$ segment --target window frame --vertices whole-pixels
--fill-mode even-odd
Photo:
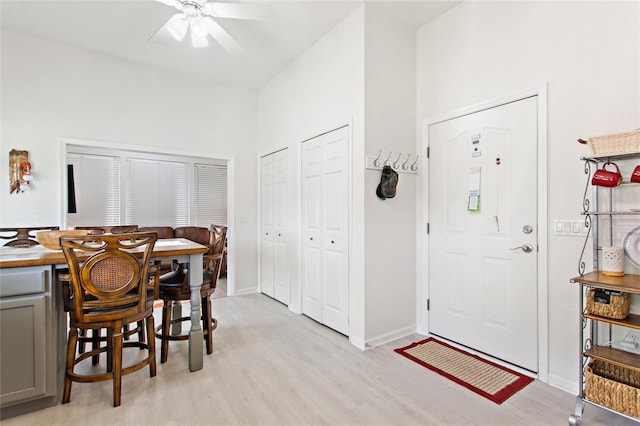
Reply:
[[[91,155],[114,156],[119,157],[120,175],[120,223],[126,223],[126,200],[127,182],[129,182],[129,159],[133,158],[154,161],[166,161],[188,163],[188,220],[190,225],[195,224],[197,219],[195,204],[196,185],[195,176],[195,164],[202,164],[220,166],[225,166],[227,170],[227,227],[231,222],[230,195],[231,191],[231,159],[225,157],[200,154],[189,154],[182,152],[178,153],[153,147],[146,147],[70,139],[65,139],[63,143],[62,161],[64,173],[62,182],[63,182],[62,222],[64,227],[68,227],[68,214],[66,210],[68,194],[66,184],[67,179],[66,172],[69,153]]]

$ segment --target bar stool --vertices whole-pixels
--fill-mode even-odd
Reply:
[[[72,382],[92,382],[113,380],[113,404],[118,407],[121,402],[121,378],[148,365],[151,378],[156,375],[153,305],[155,289],[149,286],[148,273],[149,263],[156,238],[155,233],[126,233],[114,235],[64,236],[60,238],[62,250],[67,261],[71,283],[70,290],[65,295],[65,304],[69,312],[69,329],[63,399],[63,403],[69,403]],[[98,330],[107,328],[107,345],[76,355],[79,330]],[[75,364],[103,352],[107,353],[107,373],[81,374],[74,371]],[[143,320],[146,324],[147,342],[124,342],[123,326]],[[132,365],[122,367],[122,347],[135,347],[147,350],[148,356]],[[131,253],[131,249],[144,250],[141,262]],[[84,259],[88,251],[89,257]]]
[[[156,337],[161,339],[161,363],[165,363],[168,358],[168,345],[170,340],[188,340],[188,334],[171,334],[171,326],[191,319],[189,316],[180,316],[172,319],[172,304],[191,299],[189,280],[188,267],[181,263],[176,271],[162,275],[159,280],[159,298],[163,300],[162,323],[156,328]],[[202,310],[202,326],[208,355],[213,352],[213,332],[217,326],[217,321],[212,314],[211,296],[215,290],[223,259],[223,252],[227,229],[223,226],[212,225],[208,233],[208,245],[210,249],[209,253],[203,256],[203,279],[200,291]],[[178,236],[180,228],[176,228],[176,236]]]

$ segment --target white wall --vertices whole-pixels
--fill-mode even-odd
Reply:
[[[638,2],[465,2],[418,30],[418,103],[417,116],[420,121],[543,83],[548,82],[548,186],[549,226],[548,232],[549,362],[549,383],[574,393],[578,388],[578,286],[569,283],[570,278],[577,275],[577,265],[582,242],[579,238],[553,236],[553,218],[579,219],[585,181],[580,155],[588,155],[588,149],[576,143],[576,138],[640,128],[640,30],[640,6]]]
[[[396,195],[393,199],[381,200],[377,197],[375,191],[380,181],[381,172],[377,170],[365,170],[365,278],[366,342],[373,346],[416,331],[416,252],[415,243],[416,201],[416,174],[400,173]],[[416,34],[414,29],[394,21],[372,5],[365,5],[365,155],[375,158],[381,149],[385,156],[393,150],[392,161],[401,153],[403,162],[410,153],[414,161],[416,153],[415,113],[416,97]]]
[[[33,189],[28,193],[9,195],[8,184],[0,193],[0,221],[2,227],[57,225],[63,224],[61,139],[65,137],[151,147],[176,152],[232,158],[235,166],[235,230],[235,264],[240,265],[235,276],[236,293],[255,291],[257,271],[256,224],[256,177],[255,134],[256,98],[253,92],[213,85],[209,82],[87,50],[59,44],[9,31],[2,31],[1,70],[1,130],[0,176],[8,177],[8,154],[11,149],[28,150],[34,176]]]
[[[352,139],[352,244],[350,254],[350,339],[356,346],[375,345],[415,331],[415,175],[401,175],[397,197],[383,202],[376,197],[375,190],[380,178],[380,171],[364,170],[365,154],[374,155],[381,149],[415,154],[415,31],[390,20],[375,8],[365,5],[359,8],[280,73],[258,93],[258,150],[261,155],[286,147],[290,147],[292,216],[291,229],[297,243],[292,245],[290,254],[292,294],[291,311],[300,312],[301,280],[299,201],[300,142],[311,137],[351,121]]]
[[[363,19],[364,9],[360,7],[346,18],[270,81],[258,92],[258,116],[257,133],[258,155],[264,155],[285,147],[289,147],[290,172],[290,205],[292,209],[290,226],[292,238],[290,261],[291,302],[290,309],[295,312],[301,312],[301,268],[300,212],[298,207],[300,198],[300,142],[343,125],[350,123],[353,161],[352,192],[352,211],[355,218],[362,218],[364,205],[362,200],[364,143],[363,127],[364,117],[364,45]],[[364,253],[364,222],[356,219],[350,228],[354,243],[350,248],[351,282],[350,292],[352,316],[350,339],[359,346],[364,346],[364,290],[362,277]]]

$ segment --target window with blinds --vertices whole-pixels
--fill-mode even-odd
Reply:
[[[96,224],[115,225],[120,224],[120,158],[116,156],[77,154],[70,153],[67,158],[67,163],[73,166],[76,185],[75,190],[77,213],[69,215],[68,225],[72,226]]]
[[[73,166],[77,212],[67,214],[68,226],[83,226],[133,224],[141,226],[169,226],[174,227],[190,225],[208,227],[212,224],[227,225],[227,169],[225,160],[174,156],[149,152],[130,151],[73,145],[68,148],[67,163]]]
[[[187,163],[137,159],[129,159],[127,162],[129,167],[128,174],[126,202],[126,223],[142,226],[149,226],[171,224],[172,227],[185,226],[189,225],[189,206],[188,167]]]
[[[195,164],[195,226],[209,226],[210,224],[223,225],[227,226],[227,171],[226,166],[211,165],[205,164]]]

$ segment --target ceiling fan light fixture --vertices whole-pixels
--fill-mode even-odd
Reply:
[[[208,33],[208,29],[206,25],[201,16],[197,16],[189,19],[189,24],[191,28],[191,32],[197,36],[202,38],[203,36],[205,39]]]
[[[188,23],[182,14],[175,14],[167,23],[167,31],[178,41],[182,41],[186,34],[189,25]]]
[[[203,36],[198,35],[197,33],[193,31],[193,27],[192,26],[191,33],[191,43],[194,49],[195,48],[200,48],[208,46],[208,42],[206,34]]]

